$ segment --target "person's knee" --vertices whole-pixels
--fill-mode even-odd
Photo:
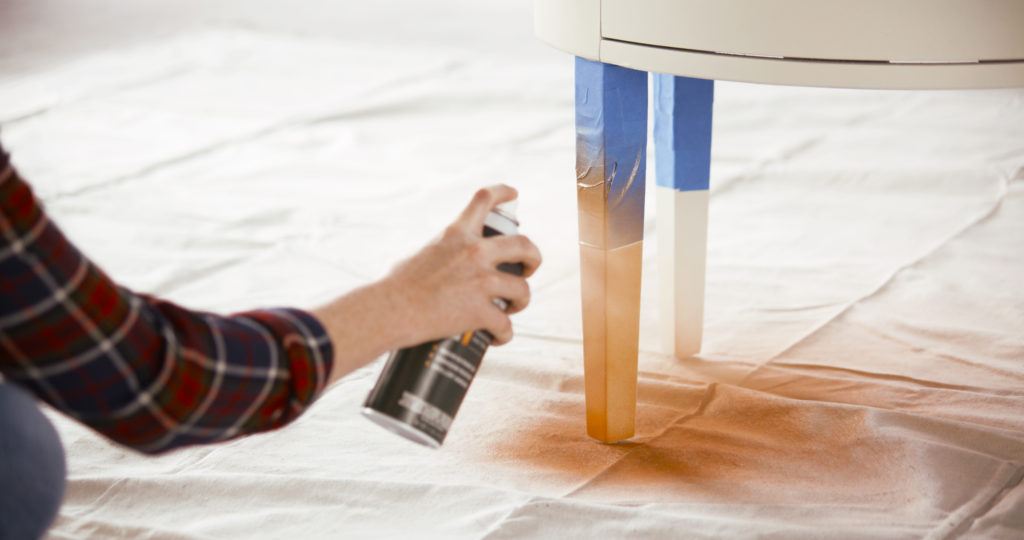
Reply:
[[[10,384],[0,383],[0,538],[37,538],[42,536],[55,518],[63,497],[65,482],[65,457],[58,435],[27,392]]]

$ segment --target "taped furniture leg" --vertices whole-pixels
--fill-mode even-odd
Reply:
[[[654,73],[653,78],[655,160],[659,273],[659,304],[663,350],[678,357],[687,357],[698,353],[701,347],[704,302],[712,115],[714,81]]]
[[[582,294],[587,431],[590,436],[603,442],[614,442],[634,436],[638,342],[647,131],[647,73],[577,58],[575,72],[576,159]]]

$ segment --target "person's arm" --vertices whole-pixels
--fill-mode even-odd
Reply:
[[[26,183],[19,178],[0,147],[0,344],[0,374],[28,388],[53,406],[116,441],[145,452],[158,452],[184,445],[211,442],[283,426],[301,414],[329,384],[389,350],[477,328],[489,329],[500,345],[512,338],[509,317],[490,302],[495,296],[511,300],[510,314],[523,308],[530,299],[525,279],[541,263],[538,249],[523,236],[481,238],[484,215],[498,203],[515,198],[515,191],[503,185],[481,190],[458,219],[440,237],[381,280],[355,290],[311,312],[294,309],[258,310],[226,317],[190,310],[121,288],[75,248],[48,219]],[[525,262],[524,278],[496,271],[499,262]]]
[[[0,148],[0,283],[0,372],[6,380],[27,388],[49,404],[117,442],[144,452],[159,452],[184,445],[211,442],[283,426],[301,414],[325,388],[332,366],[332,346],[321,324],[309,314],[297,309],[258,310],[227,317],[191,310],[119,287],[67,240],[53,222],[49,220],[27,184],[20,179]]]

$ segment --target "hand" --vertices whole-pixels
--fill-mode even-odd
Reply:
[[[479,190],[457,220],[447,227],[441,236],[395,268],[383,281],[393,290],[405,307],[401,313],[396,313],[396,322],[405,325],[410,333],[410,345],[477,329],[486,329],[494,336],[496,345],[507,343],[513,335],[509,314],[522,310],[529,303],[530,293],[526,278],[533,274],[541,262],[541,255],[535,245],[522,235],[483,238],[482,233],[485,216],[497,205],[517,198],[517,192],[509,186],[499,185]],[[497,265],[506,262],[524,264],[524,275],[520,277],[496,270]],[[505,312],[493,304],[495,297],[509,300],[509,309]]]
[[[517,198],[516,190],[508,186],[498,185],[479,190],[459,217],[440,236],[411,257],[397,265],[385,278],[355,290],[311,312],[324,326],[333,344],[335,360],[331,375],[331,383],[387,351],[483,328],[492,334],[496,345],[507,343],[513,335],[509,314],[522,310],[530,301],[530,292],[526,278],[533,274],[541,262],[540,251],[523,235],[482,237],[484,218],[497,205]],[[497,271],[497,265],[504,262],[524,264],[523,277]],[[492,303],[496,297],[510,301],[507,313]]]

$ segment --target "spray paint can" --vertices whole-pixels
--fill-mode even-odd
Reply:
[[[493,336],[485,330],[478,330],[395,351],[391,353],[376,384],[366,399],[362,412],[369,419],[395,433],[413,441],[435,449],[440,447],[478,369]],[[515,217],[514,205],[500,205],[486,216],[483,232],[483,237],[518,234],[518,222]],[[499,270],[517,275],[523,275],[522,263],[503,263],[498,266]],[[507,309],[508,301],[498,298],[493,301],[501,309]]]

